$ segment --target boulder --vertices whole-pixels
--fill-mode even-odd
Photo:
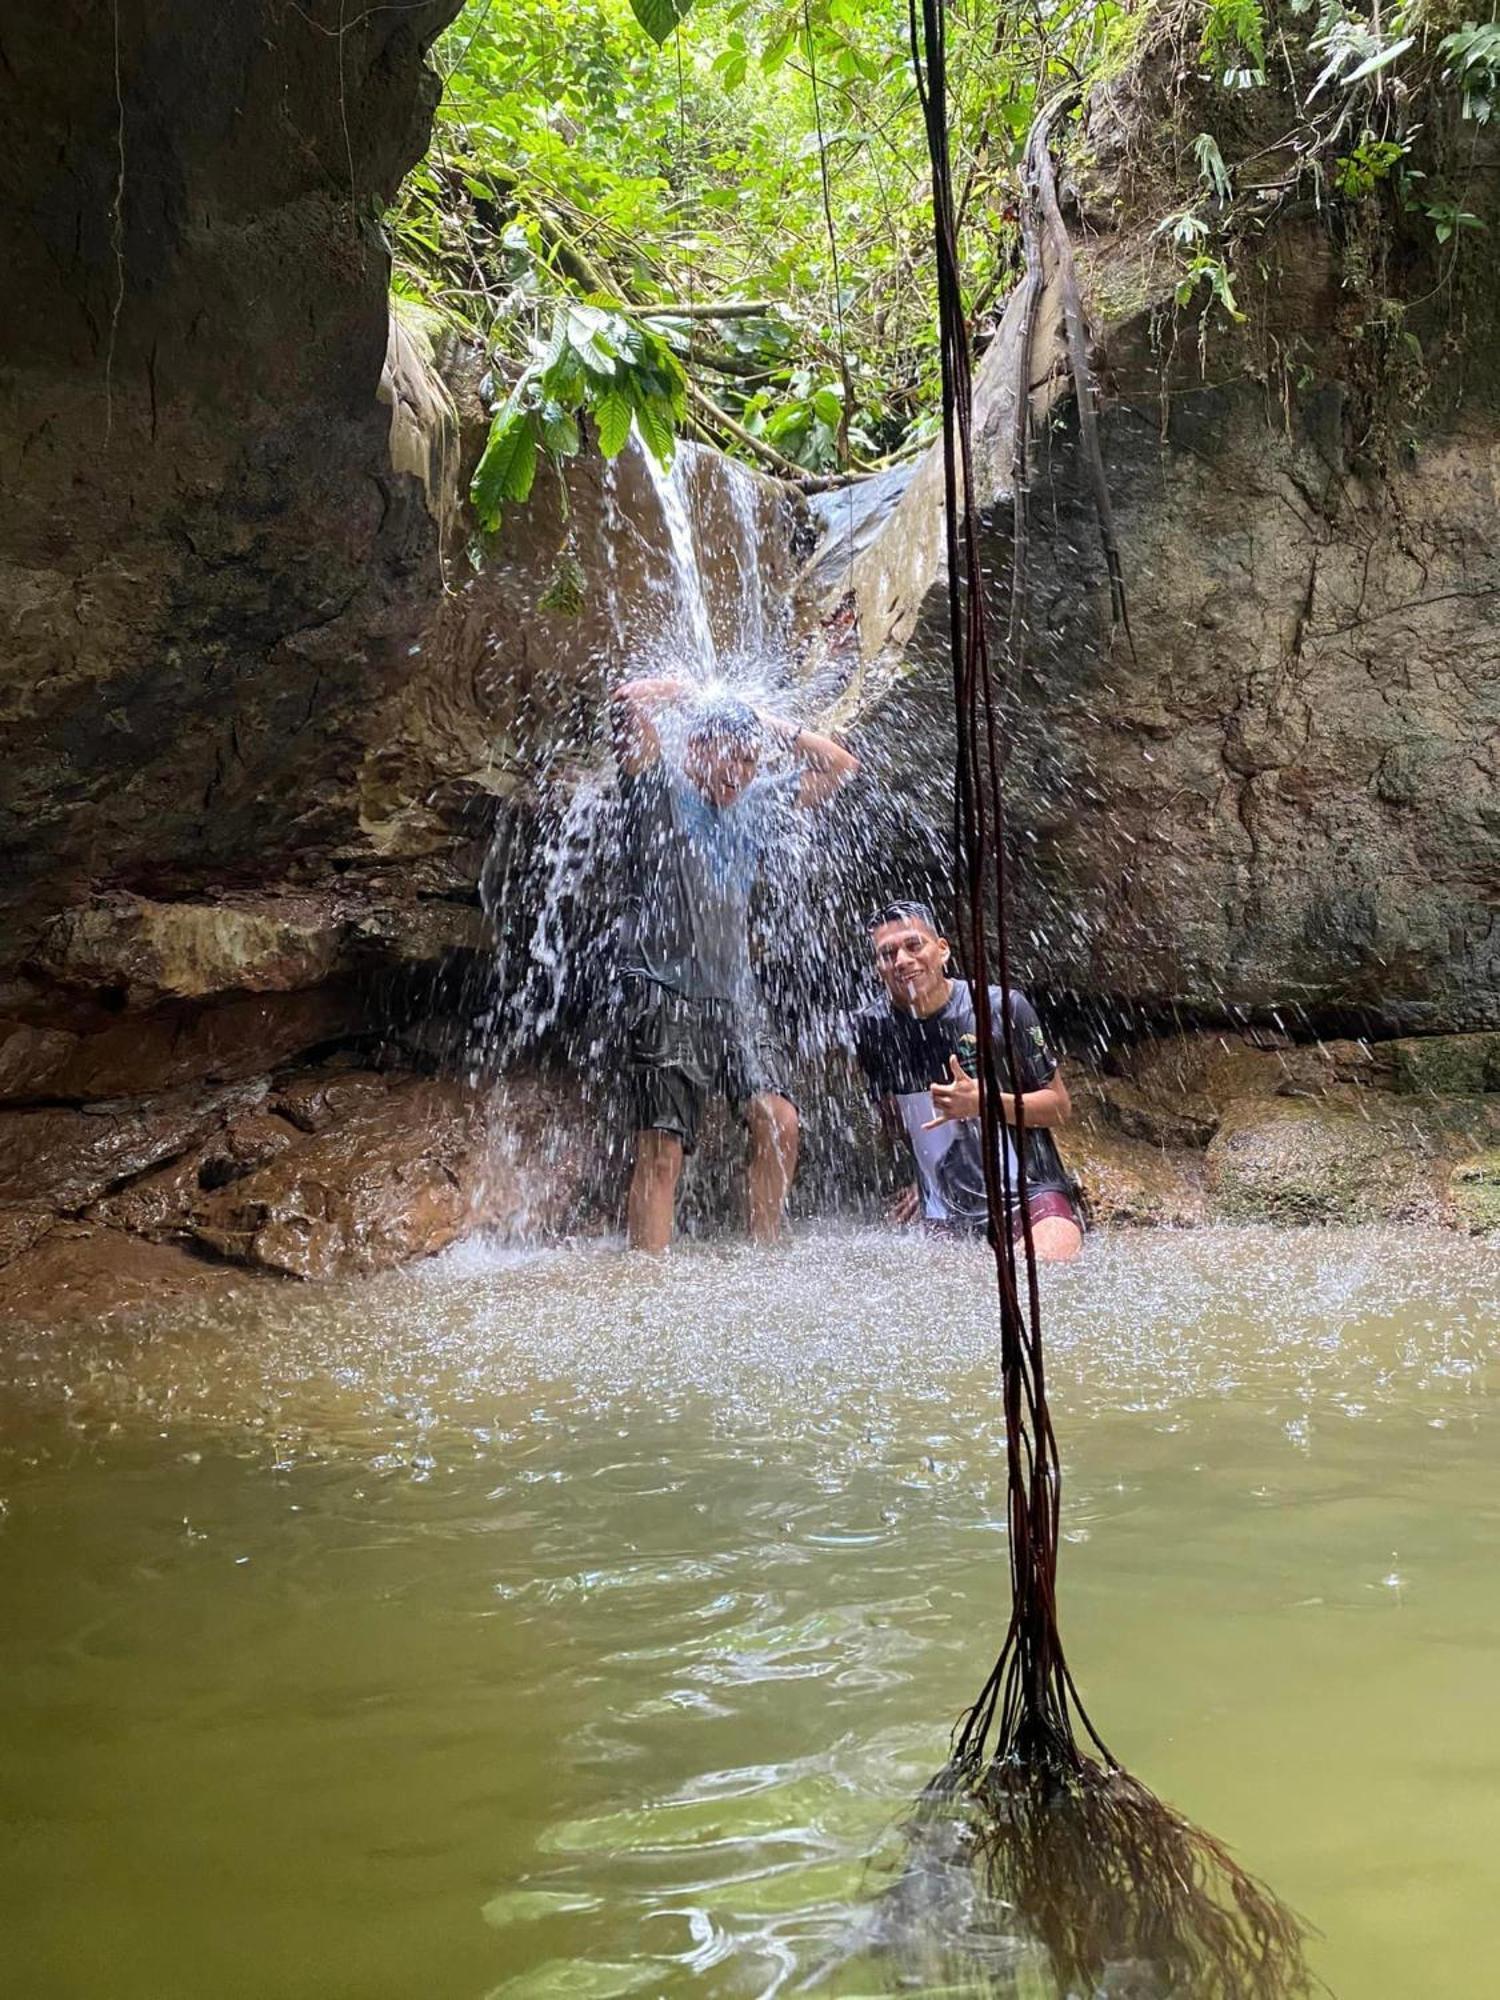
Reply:
[[[1401,1039],[1388,1044],[1397,1090],[1427,1096],[1456,1096],[1500,1091],[1500,1031]]]
[[[1081,1184],[1091,1221],[1101,1225],[1147,1225],[1189,1227],[1203,1222],[1206,1207],[1202,1158],[1170,1151],[1141,1139],[1123,1136],[1120,1131],[1089,1117],[1067,1126],[1060,1139],[1064,1160]]]
[[[200,1144],[232,1114],[253,1108],[264,1099],[268,1087],[263,1081],[221,1089],[185,1089],[154,1098],[78,1108],[62,1107],[0,1111],[0,1207],[44,1207],[75,1214],[105,1195]]]
[[[534,1211],[531,1185],[505,1128],[495,1130],[495,1107],[488,1093],[450,1081],[398,1079],[381,1091],[325,1095],[321,1103],[329,1121],[272,1160],[195,1205],[190,1226],[196,1240],[221,1256],[306,1279],[368,1273],[435,1253],[480,1224],[545,1226],[549,1210]],[[565,1160],[553,1159],[547,1175],[550,1215],[560,1214],[576,1181]]]
[[[254,1172],[298,1143],[298,1130],[283,1118],[261,1111],[241,1116],[165,1168],[141,1176],[116,1193],[90,1206],[85,1218],[156,1241],[186,1236],[204,1207],[210,1191],[220,1189]]]
[[[1366,1108],[1352,1109],[1312,1100],[1277,1097],[1242,1100],[1231,1107],[1205,1155],[1211,1210],[1216,1219],[1297,1224],[1441,1219],[1442,1209],[1438,1178],[1439,1148],[1426,1127]]]

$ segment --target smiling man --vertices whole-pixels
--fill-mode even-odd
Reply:
[[[869,922],[870,937],[884,994],[854,1018],[855,1052],[890,1138],[910,1151],[918,1178],[892,1209],[892,1220],[979,1231],[988,1223],[976,1067],[977,1026],[970,983],[948,976],[949,948],[927,904],[903,900],[889,905]],[[1033,1008],[1022,993],[1011,991],[1011,1007],[1019,1056],[1029,1220],[1035,1253],[1043,1261],[1068,1261],[1078,1255],[1083,1239],[1080,1216],[1051,1132],[1071,1117],[1070,1096]],[[1006,1128],[1017,1123],[1016,1080],[1010,1077],[1002,1043],[1001,990],[990,988],[992,1029]],[[1016,1184],[1016,1150],[1007,1129],[1010,1187]],[[1012,1231],[1021,1235],[1021,1213],[1013,1193]]]
[[[659,1253],[670,1241],[682,1161],[695,1147],[701,1108],[710,1095],[726,1097],[749,1132],[748,1223],[753,1241],[776,1238],[797,1160],[799,1125],[787,1087],[786,1061],[770,1034],[749,954],[749,903],[780,810],[824,804],[857,770],[857,758],[831,739],[727,697],[705,702],[697,689],[673,678],[622,684],[612,695],[614,741],[625,807],[623,967],[638,1138],[626,1211],[630,1246]]]

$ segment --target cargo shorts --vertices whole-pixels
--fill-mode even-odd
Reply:
[[[703,1105],[711,1095],[726,1099],[736,1116],[743,1120],[751,1100],[769,1094],[792,1097],[786,1083],[787,1061],[758,1011],[723,1001],[688,999],[651,981],[631,978],[626,987],[628,1057],[635,1130],[659,1130],[678,1137],[686,1154],[695,1150]]]

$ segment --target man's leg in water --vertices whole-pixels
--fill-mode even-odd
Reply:
[[[748,1181],[748,1217],[750,1238],[757,1243],[772,1243],[779,1235],[786,1196],[796,1171],[799,1139],[798,1111],[785,1096],[765,1092],[752,1098],[744,1109],[750,1138]]]
[[[637,1133],[635,1160],[627,1199],[627,1238],[631,1248],[657,1254],[666,1251],[672,1235],[677,1187],[684,1159],[683,1142],[676,1134],[648,1128]]]

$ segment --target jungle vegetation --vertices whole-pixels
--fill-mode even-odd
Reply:
[[[586,424],[606,454],[619,450],[632,428],[663,462],[685,428],[788,476],[854,477],[922,446],[937,430],[939,358],[932,290],[928,167],[902,0],[469,0],[435,52],[445,86],[431,149],[391,216],[397,298],[474,342],[485,354],[495,422],[472,492],[482,526],[528,494],[539,463],[580,449]],[[1461,168],[1500,96],[1500,27],[1433,0],[1053,0],[955,0],[947,10],[954,165],[968,324],[982,346],[1021,268],[1016,175],[1034,117],[1061,90],[1088,91],[1126,77],[1143,52],[1180,73],[1193,127],[1169,135],[1176,194],[1150,226],[1175,265],[1177,304],[1203,321],[1236,319],[1235,260],[1280,204],[1297,200],[1358,235],[1361,214],[1413,220],[1452,263],[1482,227]],[[1294,109],[1268,173],[1244,171],[1226,133],[1244,132],[1246,103],[1274,87]],[[1461,139],[1434,174],[1429,130],[1436,108]]]

